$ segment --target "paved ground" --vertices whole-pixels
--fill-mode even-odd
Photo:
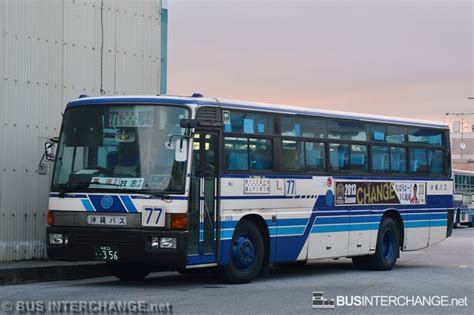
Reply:
[[[0,262],[0,286],[5,285],[36,282],[67,280],[84,279],[98,277],[110,276],[111,272],[106,264],[101,262],[67,262],[47,260],[31,260],[29,261],[5,262]]]
[[[395,269],[389,272],[375,272],[354,270],[348,259],[319,261],[304,266],[279,268],[272,270],[270,277],[245,285],[228,285],[217,283],[210,276],[185,276],[174,273],[155,273],[142,282],[122,283],[111,277],[83,280],[0,286],[0,302],[21,300],[36,301],[145,301],[152,303],[170,303],[173,307],[173,313],[236,313],[253,314],[257,313],[274,314],[298,313],[309,314],[322,312],[331,313],[377,314],[381,313],[434,314],[474,314],[474,228],[463,228],[454,231],[453,237],[433,247],[421,251],[403,254]],[[451,298],[467,298],[468,307],[362,307],[336,306],[335,311],[325,310],[321,311],[311,309],[313,291],[323,291],[326,298],[357,295],[374,296],[390,295],[415,296],[447,296]]]

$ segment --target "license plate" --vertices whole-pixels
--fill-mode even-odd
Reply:
[[[95,246],[93,247],[94,251],[94,260],[107,261],[118,261],[119,259],[119,253],[118,246]]]
[[[127,217],[125,216],[121,216],[101,215],[88,215],[87,218],[87,224],[92,225],[115,225],[122,226],[127,224]]]

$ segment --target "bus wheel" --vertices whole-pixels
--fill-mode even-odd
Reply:
[[[239,223],[234,233],[231,243],[229,258],[229,263],[223,267],[223,271],[222,276],[226,282],[235,284],[242,283],[248,283],[258,276],[264,260],[264,244],[262,236],[256,225],[252,222],[244,219],[243,221]]]
[[[368,269],[369,267],[369,260],[370,256],[355,256],[357,257],[352,257],[352,261],[355,268],[356,267],[358,269]]]
[[[375,254],[368,257],[368,268],[372,270],[378,270],[380,271],[391,270],[394,266],[396,262],[399,255],[399,237],[398,232],[397,225],[394,220],[386,216],[382,221],[380,225],[378,234]]]
[[[122,281],[130,281],[143,280],[150,273],[152,269],[150,265],[139,264],[123,263],[111,262],[107,262],[108,265],[113,275],[118,278]]]
[[[460,227],[460,212],[458,208],[456,211],[454,222],[453,225],[454,230],[455,229],[456,229]]]

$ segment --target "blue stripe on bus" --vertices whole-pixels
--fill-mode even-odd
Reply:
[[[216,262],[216,259],[214,255],[207,255],[203,256],[198,255],[194,256],[187,256],[187,264],[190,265],[204,264],[208,263],[212,263]]]
[[[89,200],[90,199],[81,199],[81,201],[84,207],[87,212],[94,212],[94,208],[92,204]]]
[[[120,196],[120,198],[125,206],[129,212],[138,212],[130,197],[128,196]]]
[[[237,226],[238,221],[221,221],[221,227],[222,229],[231,228],[235,228],[236,224]]]
[[[430,227],[443,227],[447,226],[447,220],[443,220],[435,221],[425,220],[427,221],[420,221],[408,222],[404,222],[404,226],[407,228],[411,228]]]
[[[110,195],[110,196],[112,200],[112,204],[108,208],[104,208],[102,204],[102,201],[103,195],[89,195],[89,198],[96,211],[102,212],[119,213],[127,212],[127,211],[120,199],[117,195]]]
[[[431,221],[430,223],[430,227],[447,227],[447,224],[448,220],[437,220],[435,221]]]
[[[347,223],[372,222],[379,222],[385,210],[381,210],[380,213],[373,213],[373,211],[365,211],[357,212],[345,211],[341,212],[325,211],[327,212],[319,211],[315,211],[316,215],[315,225],[316,224]],[[423,220],[446,219],[447,215],[446,209],[428,209],[422,211],[406,210],[401,213],[403,220]],[[286,218],[284,219],[277,219],[276,223],[271,220],[266,220],[267,226],[270,228],[289,226],[306,226],[308,222],[308,218]],[[221,228],[224,229],[235,228],[239,221],[221,221]]]
[[[452,195],[428,195],[426,204],[409,205],[410,209],[420,209],[430,207],[430,205],[435,204],[439,207],[446,208],[452,208]],[[388,205],[361,205],[339,206],[329,206],[325,203],[320,206],[317,210],[327,209],[336,210],[340,209],[341,210],[352,208],[352,209],[356,210],[360,208],[364,208],[372,210],[380,210],[381,206],[386,208],[384,210],[389,207],[395,209],[400,209],[407,208],[407,205],[400,204]],[[246,195],[248,196],[240,195],[232,196],[226,195],[228,196],[222,196],[218,199],[225,200],[249,200],[272,199],[297,199],[308,196],[306,195],[287,196],[281,195],[276,195],[252,196]],[[319,195],[317,199],[322,199],[325,201],[326,199],[324,195]]]
[[[316,225],[312,228],[311,233],[318,233],[339,232],[352,231],[373,230],[377,230],[379,226],[379,223],[367,223],[365,224],[352,224],[330,225]]]
[[[230,230],[221,230],[221,239],[228,239],[232,238],[234,230],[232,229]]]
[[[311,228],[311,233],[324,233],[337,232],[360,231],[365,231],[378,230],[379,226],[379,222],[375,222],[371,223],[342,224],[326,224],[320,225],[316,224]],[[430,227],[443,227],[447,226],[447,220],[432,221],[424,221],[406,222],[405,225],[406,228]],[[279,236],[302,235],[303,230],[304,232],[304,227],[287,227],[285,228],[280,228],[276,231],[272,229],[270,235],[272,237]],[[234,231],[226,231],[226,233],[223,233],[223,238],[231,238]]]
[[[335,216],[344,215],[357,216],[378,215],[382,215],[386,212],[392,209],[382,209],[378,210],[365,210],[361,211],[349,210],[341,210],[337,211],[327,210],[317,211],[318,216]],[[403,209],[394,209],[403,216],[411,214],[420,214],[424,215],[426,214],[433,213],[446,214],[447,210],[446,208],[441,209],[433,208],[424,208],[420,209],[407,210]]]
[[[351,216],[350,219],[350,223],[358,223],[375,222],[380,223],[381,217],[382,219],[382,214],[375,214],[377,215],[365,216]]]
[[[283,240],[278,240],[278,249],[275,254],[275,261],[292,261],[296,260],[300,253],[308,237],[311,232],[312,227],[316,218],[316,208],[323,206],[325,202],[324,198],[317,198],[312,210],[312,212],[308,220],[302,236],[290,237],[284,237]]]
[[[447,219],[447,212],[445,212],[443,213],[421,214],[402,214],[403,221],[424,220],[446,219]]]
[[[275,231],[273,232],[274,234],[279,236],[282,235],[302,235],[304,232],[306,228],[306,226],[301,226],[303,227],[280,227]]]
[[[320,233],[326,231],[330,231],[369,230],[378,229],[382,214],[377,215],[353,217],[349,216],[329,217],[320,217],[316,216],[314,224],[312,229],[312,233]],[[282,219],[277,221],[277,225],[268,226],[269,232],[271,237],[275,236],[292,235],[302,235],[307,225],[308,219],[304,218],[296,218],[294,219]],[[414,227],[421,227],[425,226],[425,222],[431,222],[439,226],[446,226],[447,212],[443,213],[433,213],[410,215],[403,215],[404,226],[407,228]],[[235,227],[239,221],[227,221],[222,223],[221,238],[231,238]]]
[[[290,218],[288,219],[278,219],[277,221],[277,225],[279,226],[298,225],[306,225],[308,221],[308,218]],[[267,223],[269,223],[268,221],[267,219]]]

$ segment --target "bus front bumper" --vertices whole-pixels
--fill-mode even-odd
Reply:
[[[97,260],[96,251],[97,247],[110,247],[118,250],[118,261],[126,263],[139,263],[150,264],[154,266],[172,269],[178,269],[186,266],[187,249],[187,231],[146,230],[142,229],[93,228],[77,227],[67,227],[53,226],[47,228],[46,243],[47,241],[47,253],[50,259],[72,261],[90,261]],[[151,247],[151,241],[152,237],[159,237],[176,238],[176,248],[163,249]],[[67,238],[67,244],[50,244],[50,234],[61,234]]]

